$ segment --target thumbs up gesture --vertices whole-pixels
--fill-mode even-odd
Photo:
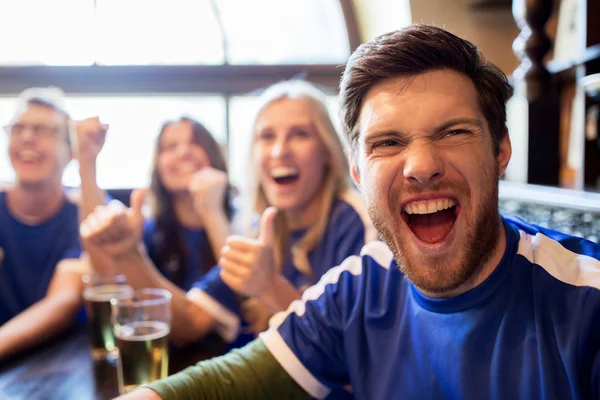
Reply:
[[[244,295],[254,297],[261,297],[274,291],[276,276],[274,269],[273,247],[274,237],[274,226],[276,211],[274,207],[268,207],[262,215],[260,223],[260,234],[258,239],[252,239],[239,236],[231,236],[227,239],[227,243],[222,249],[219,264],[222,268],[221,277],[226,284],[233,290]]]
[[[131,193],[131,208],[127,208],[119,201],[113,200],[106,205],[98,206],[95,209],[80,225],[80,234],[85,245],[88,244],[93,246],[109,255],[114,257],[121,256],[133,251],[137,251],[138,246],[142,239],[144,218],[142,212],[142,207],[144,202],[145,190],[136,189]]]

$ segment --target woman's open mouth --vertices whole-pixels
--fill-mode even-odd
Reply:
[[[297,168],[285,167],[281,167],[277,168],[273,168],[271,172],[271,176],[275,183],[281,186],[285,186],[296,183],[299,178],[299,171]]]
[[[420,200],[409,203],[402,209],[402,217],[413,233],[419,240],[427,243],[434,244],[443,241],[451,231],[457,218],[459,211],[459,206],[456,200],[448,198],[436,198],[438,199]]]

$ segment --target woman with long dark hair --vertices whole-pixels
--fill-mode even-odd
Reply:
[[[186,117],[164,123],[156,140],[149,193],[151,219],[147,219],[144,225],[143,241],[151,260],[166,277],[178,286],[186,290],[216,263],[216,258],[229,232],[229,224],[232,212],[230,204],[230,190],[227,180],[227,170],[226,163],[219,145],[207,129],[201,123]]]

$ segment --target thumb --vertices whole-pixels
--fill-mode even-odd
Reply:
[[[143,220],[142,208],[143,206],[146,193],[147,189],[136,189],[132,191],[130,198],[130,205],[132,214],[135,218],[139,220]]]
[[[263,213],[261,217],[260,224],[260,230],[259,241],[263,243],[265,246],[272,247],[274,239],[274,232],[275,218],[277,214],[277,209],[274,207],[268,207]]]

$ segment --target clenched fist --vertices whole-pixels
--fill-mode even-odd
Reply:
[[[104,146],[108,125],[101,123],[98,117],[93,117],[82,121],[74,122],[73,127],[75,137],[73,141],[75,152],[75,156],[80,164],[85,164],[95,162],[98,155]]]
[[[193,198],[194,206],[196,212],[200,217],[204,219],[209,215],[214,213],[223,211],[224,199],[227,183],[227,173],[210,167],[207,167],[200,170],[193,175],[188,188]]]

